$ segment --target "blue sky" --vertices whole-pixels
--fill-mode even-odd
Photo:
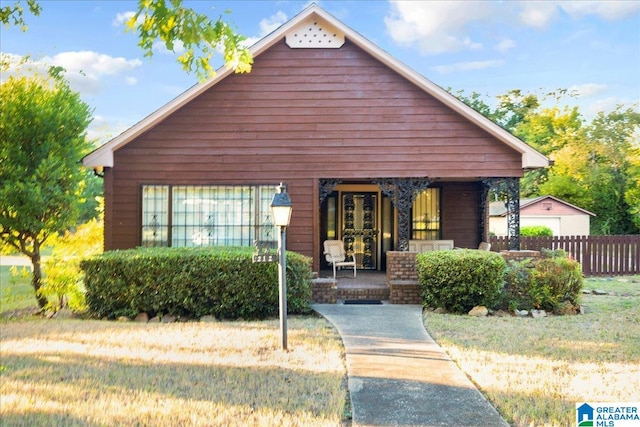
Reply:
[[[609,111],[617,104],[632,105],[640,102],[640,1],[446,1],[315,1],[331,14],[392,55],[443,88],[481,93],[491,99],[512,89],[541,93],[559,89],[567,89],[576,93],[578,97],[565,99],[562,104],[576,104],[588,120],[599,111]],[[28,31],[23,33],[16,27],[1,27],[0,48],[3,54],[19,56],[30,55],[31,60],[65,67],[72,86],[94,110],[94,121],[90,128],[90,136],[103,141],[118,134],[162,106],[197,82],[196,75],[187,75],[175,61],[177,55],[158,49],[151,59],[144,58],[134,33],[125,33],[122,22],[136,7],[137,1],[83,1],[39,0],[44,9],[38,18],[27,14]],[[238,31],[255,42],[308,6],[308,1],[202,1],[185,1],[186,5],[215,18],[229,10],[226,20],[234,24]],[[0,0],[0,5],[13,4],[15,0]]]

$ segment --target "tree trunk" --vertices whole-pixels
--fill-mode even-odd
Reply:
[[[42,285],[42,272],[41,263],[40,244],[36,241],[34,244],[34,250],[30,258],[32,263],[33,269],[32,279],[31,281],[39,307],[42,309],[47,306],[48,302],[47,298],[42,295],[41,296],[39,291]]]

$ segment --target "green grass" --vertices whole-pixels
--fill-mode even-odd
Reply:
[[[29,269],[25,269],[26,274],[12,275],[10,266],[0,266],[0,313],[28,308],[37,307],[37,303],[33,289],[30,283],[30,275],[31,273]],[[24,268],[22,267],[17,267],[20,274]]]
[[[48,319],[31,319],[4,321],[0,328],[0,417],[2,426],[150,425],[195,426],[340,426],[345,409],[346,389],[343,346],[335,329],[323,319],[314,317],[290,317],[288,332],[289,352],[280,349],[278,320],[254,322],[176,323],[171,324]]]
[[[614,296],[583,295],[582,305],[589,307],[587,314],[571,316],[552,316],[541,319],[510,317],[490,317],[482,318],[437,314],[427,311],[424,315],[425,327],[496,407],[509,423],[515,426],[566,426],[575,424],[575,403],[609,401],[640,402],[640,276],[629,278],[586,280],[585,289],[597,289],[618,293]]]

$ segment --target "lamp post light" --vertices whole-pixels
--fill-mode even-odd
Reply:
[[[271,203],[271,208],[275,226],[279,227],[280,231],[278,239],[278,249],[279,259],[278,263],[279,283],[279,311],[280,319],[281,341],[283,350],[287,350],[287,310],[286,287],[286,228],[289,224],[292,210],[292,203],[286,191],[286,185],[282,183],[277,187],[278,191],[274,196]]]

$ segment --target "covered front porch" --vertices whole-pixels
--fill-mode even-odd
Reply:
[[[509,213],[509,249],[519,249],[519,178],[470,178],[453,181],[427,178],[374,178],[367,180],[354,181],[335,179],[318,179],[319,211],[319,227],[314,259],[314,271],[331,268],[323,257],[323,245],[326,240],[343,240],[346,252],[354,254],[358,271],[387,271],[387,254],[393,251],[410,251],[411,242],[430,241],[446,241],[460,248],[477,248],[480,243],[488,240],[488,206],[491,193],[499,193],[506,202]]]

